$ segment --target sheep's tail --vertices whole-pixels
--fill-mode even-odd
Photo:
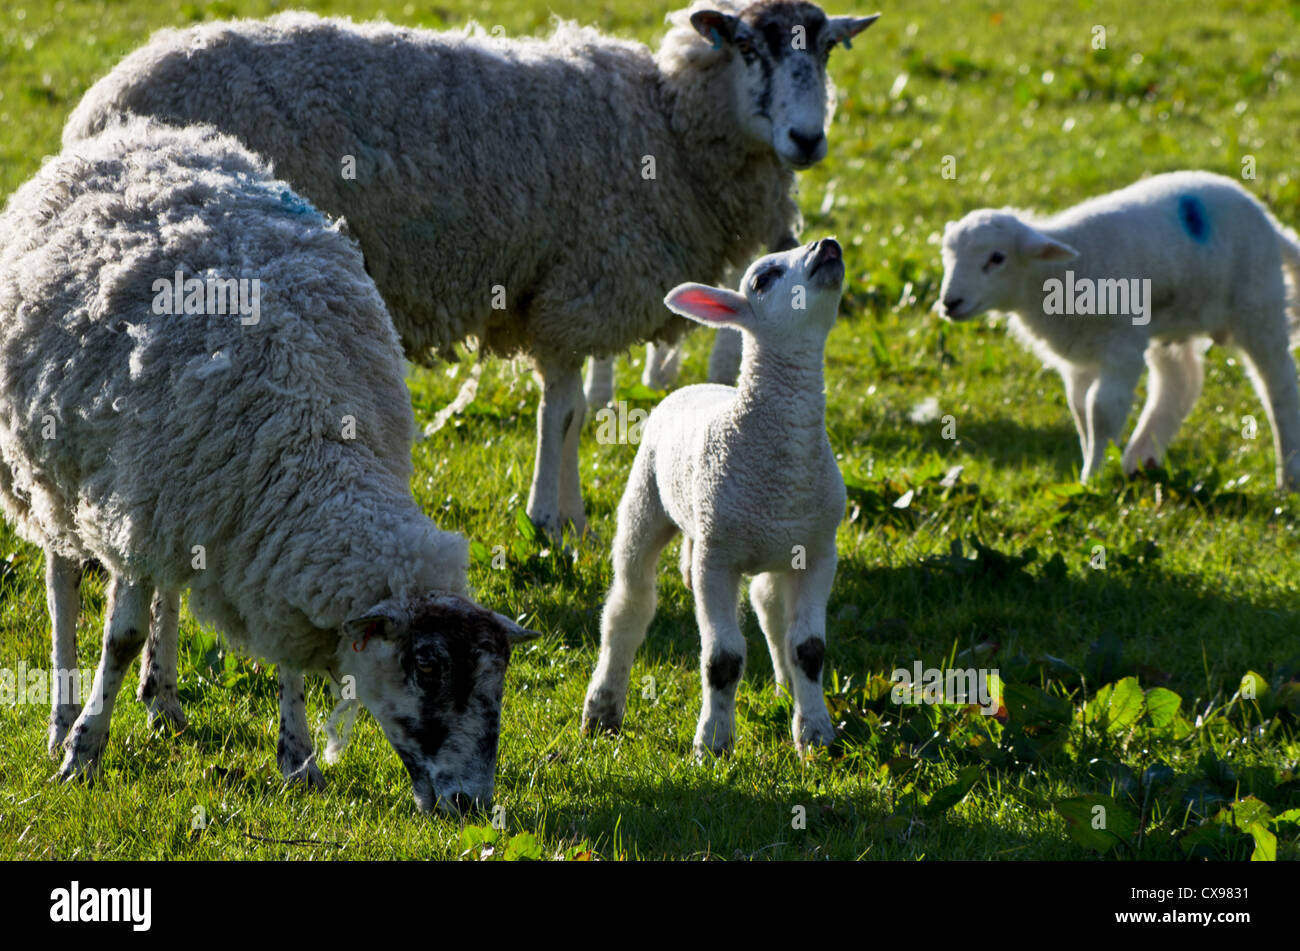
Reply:
[[[1294,231],[1281,223],[1274,221],[1275,230],[1277,234],[1278,244],[1287,278],[1288,294],[1288,313],[1291,342],[1293,346],[1300,345],[1300,241]]]
[[[453,401],[437,413],[432,421],[426,425],[423,434],[425,439],[443,428],[452,417],[464,411],[475,399],[483,370],[484,360],[481,351],[468,376]]]

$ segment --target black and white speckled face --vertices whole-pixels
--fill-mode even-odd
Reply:
[[[431,595],[407,601],[387,601],[343,628],[350,642],[340,648],[341,673],[356,676],[357,697],[378,721],[412,777],[415,798],[422,812],[436,807],[455,814],[486,806],[492,797],[504,679],[512,641],[536,636],[505,618],[455,595]]]
[[[807,168],[822,160],[827,153],[826,128],[829,94],[826,67],[832,48],[846,44],[876,18],[829,17],[815,4],[793,0],[760,0],[734,16],[711,10],[692,14],[692,23],[698,32],[713,43],[727,46],[732,54],[741,122],[756,139],[769,144],[783,163],[795,169]]]

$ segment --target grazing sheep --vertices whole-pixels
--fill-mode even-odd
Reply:
[[[1083,453],[1082,481],[1088,481],[1102,466],[1108,443],[1119,439],[1145,359],[1151,373],[1147,402],[1121,459],[1126,474],[1159,461],[1201,392],[1203,337],[1234,342],[1241,350],[1273,428],[1278,485],[1300,486],[1300,394],[1290,346],[1286,269],[1293,284],[1300,275],[1300,244],[1256,199],[1230,178],[1202,172],[1178,172],[1155,176],[1044,219],[1009,210],[978,210],[946,228],[943,241],[944,277],[940,293],[941,312],[948,320],[965,321],[990,308],[1011,313],[1010,328],[1046,363],[1061,372]]]
[[[209,122],[271,159],[279,176],[325,212],[346,217],[412,360],[426,362],[472,336],[490,353],[530,355],[541,382],[537,451],[527,512],[549,534],[586,524],[578,472],[578,439],[585,413],[581,366],[587,355],[613,355],[637,341],[675,334],[680,326],[658,303],[664,287],[690,279],[712,280],[791,229],[799,214],[790,196],[794,172],[824,157],[828,111],[827,55],[876,19],[826,16],[816,5],[795,0],[761,0],[748,6],[679,10],[659,51],[560,21],[547,39],[498,39],[476,28],[454,34],[287,12],[266,20],[213,23],[161,31],[95,85],[73,113],[64,132],[65,145],[95,132],[114,116],[129,111],[175,122]]]
[[[749,594],[769,645],[777,683],[794,693],[793,737],[799,749],[831,742],[834,732],[821,689],[826,607],[837,564],[835,537],[847,497],[825,429],[824,348],[840,299],[845,266],[837,242],[827,239],[757,260],[744,275],[741,293],[689,283],[675,288],[664,301],[673,311],[712,326],[731,326],[743,332],[745,348],[738,387],[704,384],[682,388],[664,399],[648,418],[619,510],[614,549],[614,580],[601,618],[601,653],[584,701],[584,730],[621,728],[631,662],[655,613],[656,567],[661,550],[679,530],[682,534],[681,571],[694,595],[702,646],[703,705],[694,741],[697,753],[726,751],[733,743],[735,693],[744,664],[745,644],[737,619],[737,594],[742,574],[755,576]]]
[[[529,633],[467,599],[467,541],[439,530],[418,508],[409,489],[414,428],[399,341],[356,245],[235,140],[203,126],[180,130],[136,118],[66,150],[14,193],[0,219],[0,504],[22,536],[45,549],[56,668],[75,667],[78,563],[93,556],[111,575],[103,647],[90,702],[78,714],[73,697],[56,697],[51,737],[66,748],[61,778],[92,777],[98,768],[122,676],[145,640],[153,599],[161,665],[174,671],[176,596],[188,587],[194,615],[224,632],[232,643],[279,666],[281,730],[277,759],[285,778],[320,785],[304,703],[304,670],[326,671],[372,711],[411,774],[420,808],[458,809],[491,796],[503,681],[512,640]]]

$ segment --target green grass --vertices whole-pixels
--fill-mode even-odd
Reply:
[[[624,735],[583,740],[577,721],[598,634],[615,510],[634,447],[584,441],[581,466],[597,542],[582,545],[574,562],[541,548],[515,528],[530,480],[536,388],[528,374],[506,364],[490,366],[472,410],[416,449],[415,496],[439,524],[509,552],[503,569],[478,560],[470,575],[485,604],[529,615],[545,639],[517,652],[509,674],[496,790],[503,830],[492,844],[454,820],[417,815],[399,761],[367,716],[323,795],[282,789],[274,763],[276,709],[272,673],[218,653],[211,636],[184,614],[181,694],[192,724],[181,736],[150,735],[139,703],[123,699],[96,788],[51,785],[42,704],[0,707],[0,858],[453,858],[460,854],[699,858],[1238,858],[1300,855],[1296,674],[1300,669],[1300,501],[1272,490],[1273,453],[1265,416],[1232,352],[1211,350],[1204,395],[1170,453],[1167,474],[1125,485],[1115,456],[1093,490],[1077,492],[1078,451],[1061,386],[996,325],[942,326],[930,311],[941,274],[937,242],[944,222],[982,204],[1058,207],[1156,172],[1192,166],[1239,176],[1250,155],[1258,177],[1245,183],[1287,223],[1300,225],[1298,4],[1215,1],[1137,5],[1117,0],[1064,3],[908,0],[831,61],[840,92],[829,160],[799,179],[808,235],[837,234],[846,247],[849,290],[828,350],[828,425],[852,498],[839,537],[841,567],[829,612],[827,693],[844,737],[834,749],[801,760],[789,740],[789,705],[773,694],[770,663],[753,619],[733,757],[697,766],[689,755],[700,692],[692,603],[665,554],[659,613],[635,668]],[[9,193],[58,148],[60,125],[87,85],[158,26],[275,10],[270,2],[18,2],[0,11],[0,192]],[[666,4],[445,0],[379,6],[391,20],[438,27],[472,16],[515,32],[544,32],[549,10],[653,42]],[[1006,680],[1006,723],[948,708],[891,706],[882,681],[894,667],[939,666],[966,650]],[[2,528],[0,552],[13,560],[0,582],[0,667],[49,665],[40,554]],[[461,377],[446,367],[412,373],[412,397],[422,423],[452,398]],[[88,581],[80,664],[96,664],[103,589]],[[691,338],[682,381],[702,380],[709,339]],[[942,420],[912,423],[911,408],[933,396],[957,436],[945,440]],[[1092,806],[1105,805],[1114,836],[1090,837]],[[368,17],[375,6],[341,1],[307,6]],[[1261,675],[1257,701],[1236,696],[1247,670]],[[318,726],[329,706],[318,683],[308,700]],[[972,535],[988,548],[975,561],[952,558],[954,540],[969,560]],[[1179,694],[1180,714],[1167,716],[1158,687]],[[637,351],[619,365],[625,384],[639,373]],[[1260,420],[1258,437],[1243,439],[1243,415]],[[956,488],[940,487],[938,477],[963,465]],[[1106,50],[1092,49],[1096,25],[1106,27]],[[1091,567],[1096,545],[1105,547],[1106,568]],[[941,175],[945,156],[955,158],[956,179]],[[626,388],[635,406],[654,402]]]

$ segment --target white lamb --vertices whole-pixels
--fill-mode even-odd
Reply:
[[[945,229],[943,243],[944,277],[940,293],[941,312],[948,320],[965,321],[989,309],[1011,313],[1010,328],[1062,377],[1083,453],[1082,480],[1086,482],[1100,470],[1108,444],[1120,437],[1145,360],[1151,371],[1148,399],[1121,460],[1126,474],[1159,461],[1202,390],[1204,337],[1239,346],[1273,428],[1278,486],[1300,486],[1300,394],[1290,340],[1288,284],[1300,277],[1300,250],[1293,233],[1278,223],[1263,205],[1232,179],[1207,173],[1186,171],[1154,176],[1044,219],[1008,209],[975,211]]]
[[[277,759],[285,778],[320,785],[304,703],[303,671],[326,671],[372,711],[410,773],[420,808],[462,809],[491,797],[503,682],[511,641],[529,632],[468,600],[466,540],[438,529],[419,509],[410,491],[413,420],[398,338],[354,241],[269,172],[269,166],[233,139],[201,126],[180,130],[138,119],[67,148],[13,194],[0,219],[0,504],[22,536],[45,549],[56,670],[75,669],[78,564],[95,557],[111,574],[103,646],[90,702],[82,710],[65,690],[54,696],[51,751],[66,747],[62,778],[92,777],[98,768],[122,677],[145,640],[154,591],[161,644],[174,677],[176,599],[188,587],[192,611],[251,654],[271,659],[279,667],[281,728]]]
[[[736,616],[741,575],[754,575],[749,595],[768,642],[777,683],[794,694],[793,735],[798,748],[831,743],[834,732],[821,689],[826,607],[836,569],[836,528],[844,513],[846,493],[825,429],[824,348],[841,296],[844,266],[838,243],[826,239],[759,259],[746,271],[741,293],[690,283],[675,288],[664,301],[676,313],[711,326],[731,326],[744,334],[744,353],[738,387],[707,384],[686,387],[665,398],[648,418],[618,513],[613,582],[602,617],[600,656],[586,695],[583,718],[585,730],[618,730],[622,725],[630,667],[656,610],[656,563],[665,544],[682,532],[681,572],[694,596],[702,644],[703,703],[694,742],[697,753],[726,751],[733,744],[735,695],[747,650]]]
[[[447,33],[293,13],[161,31],[91,88],[68,120],[64,144],[93,133],[121,112],[215,125],[269,158],[292,187],[329,214],[346,217],[411,359],[422,363],[472,337],[489,353],[527,353],[542,380],[537,449],[527,514],[548,533],[586,526],[578,469],[578,440],[586,410],[580,369],[586,356],[615,355],[635,342],[676,333],[680,324],[658,304],[664,288],[689,279],[714,281],[795,226],[799,211],[790,197],[795,170],[811,166],[827,153],[828,53],[870,25],[876,17],[827,17],[816,5],[795,0],[760,0],[742,8],[725,1],[677,12],[659,51],[560,21],[546,39],[492,37],[479,29]]]

